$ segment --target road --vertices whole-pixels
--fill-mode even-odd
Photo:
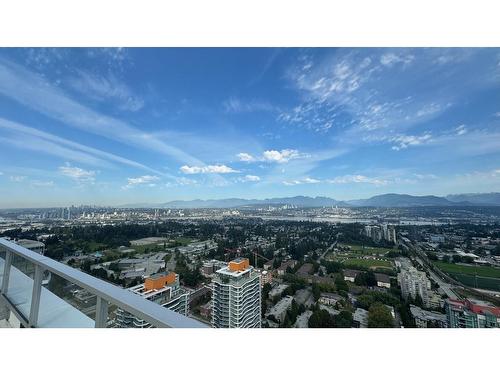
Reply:
[[[327,253],[333,249],[336,245],[338,241],[338,238],[340,233],[337,233],[335,242],[325,250],[325,251],[318,259],[318,261],[320,261],[325,257]]]
[[[428,272],[430,276],[439,286],[448,297],[454,299],[461,299],[452,289],[453,285],[445,281],[434,272],[422,258],[425,256],[422,252],[418,247],[418,245],[415,245],[410,242],[400,242],[400,245],[409,248],[415,252],[415,258],[420,265]]]
[[[452,285],[444,281],[438,276],[423,262],[421,258],[417,256],[416,259],[419,264],[425,269],[428,271],[430,276],[439,286],[446,294],[449,298],[456,299],[460,299],[457,295],[452,289]]]

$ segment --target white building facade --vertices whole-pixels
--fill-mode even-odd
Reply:
[[[212,282],[212,326],[216,328],[261,328],[261,298],[260,275],[254,268],[249,265],[248,259],[242,258],[238,258],[228,263],[227,267],[222,268],[216,272]]]

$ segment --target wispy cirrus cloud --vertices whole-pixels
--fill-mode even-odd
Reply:
[[[70,86],[77,91],[94,100],[99,101],[104,101],[106,100],[116,104],[118,108],[122,110],[134,112],[138,111],[144,107],[144,100],[133,93],[131,89],[124,83],[111,74],[107,76],[102,76],[94,75],[84,71],[78,71],[78,77],[70,79]]]
[[[389,141],[395,145],[391,148],[397,151],[408,148],[410,146],[417,146],[425,144],[432,142],[433,136],[429,133],[421,135],[398,135],[390,138]]]
[[[107,152],[91,147],[86,146],[76,142],[18,123],[0,117],[0,129],[14,135],[9,138],[3,138],[3,140],[17,147],[41,152],[57,156],[63,159],[70,159],[77,162],[102,167],[110,166],[109,162],[146,170],[154,173],[165,174],[138,162]]]
[[[222,164],[218,165],[195,166],[185,165],[179,168],[181,172],[187,174],[220,174],[239,173],[239,171],[225,165]]]
[[[371,184],[381,186],[389,184],[390,182],[389,180],[377,177],[370,177],[363,175],[346,175],[342,176],[338,176],[332,179],[328,179],[326,182],[332,184],[349,184],[356,183],[354,184],[362,183]]]
[[[87,107],[74,100],[60,89],[44,78],[16,64],[0,58],[0,93],[28,107],[69,126],[119,142],[136,147],[160,153],[181,161],[204,165],[200,160],[184,151],[149,134],[138,129],[124,121],[105,115]]]
[[[13,175],[8,177],[11,182],[22,182],[26,180],[27,176],[19,175]]]
[[[278,110],[275,106],[268,102],[263,100],[253,99],[243,100],[235,97],[231,97],[223,102],[223,107],[225,112],[230,113],[237,113],[260,112],[272,112]]]
[[[414,55],[407,53],[401,53],[387,52],[389,53],[384,53],[380,58],[380,63],[385,66],[391,67],[396,64],[400,64],[407,65],[411,64],[414,61],[415,57]]]
[[[37,180],[33,180],[29,182],[32,187],[38,187],[36,188],[43,187],[52,187],[54,186],[54,182],[52,181],[45,181]]]
[[[304,184],[317,184],[323,182],[320,180],[308,177],[306,177],[304,178],[295,180],[287,181],[283,181],[283,184],[287,186],[301,185]]]
[[[238,179],[238,181],[243,182],[258,182],[262,179],[258,176],[254,175],[245,175],[245,176]]]
[[[467,134],[468,130],[466,126],[466,125],[463,124],[458,126],[455,129],[456,134],[460,136],[463,135]]]

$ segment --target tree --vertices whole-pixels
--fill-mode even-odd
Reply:
[[[343,291],[347,292],[349,291],[349,287],[347,283],[343,278],[342,276],[338,275],[335,279],[335,284],[336,290],[340,292]]]
[[[368,315],[368,328],[393,328],[394,326],[393,319],[391,314],[388,308],[381,303],[377,302],[370,307]]]
[[[358,306],[364,309],[369,309],[371,306],[375,301],[374,297],[372,295],[368,294],[364,294],[357,297],[357,302]]]
[[[352,313],[346,310],[344,310],[334,317],[334,321],[335,327],[340,328],[348,328],[352,327],[353,319]]]
[[[310,328],[330,328],[335,327],[335,323],[333,318],[329,313],[328,311],[320,309],[319,309],[315,311],[314,311],[310,318],[309,317],[308,326]]]
[[[313,283],[312,286],[312,291],[314,300],[316,301],[320,298],[321,292],[320,286],[316,283]]]

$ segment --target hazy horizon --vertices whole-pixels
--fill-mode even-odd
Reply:
[[[145,48],[131,49],[1,48],[0,53],[0,208],[51,207],[85,204],[108,206],[141,203],[153,204],[177,200],[241,198],[260,199],[301,195],[330,197],[337,200],[361,199],[387,193],[445,196],[451,194],[495,192],[500,184],[500,48]]]

